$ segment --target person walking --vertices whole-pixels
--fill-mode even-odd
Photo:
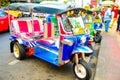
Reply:
[[[102,21],[104,24],[104,18],[105,12],[105,8],[103,7],[101,11]]]
[[[109,26],[109,25],[111,21],[112,14],[110,6],[105,6],[105,12],[104,16],[105,28],[105,32],[108,32]]]
[[[118,11],[118,16],[117,25],[116,32],[118,32],[118,30],[120,35],[120,8]]]
[[[110,28],[112,28],[113,27],[115,22],[117,21],[118,11],[118,5],[116,4],[114,4],[113,8],[112,6],[113,17],[110,24]]]

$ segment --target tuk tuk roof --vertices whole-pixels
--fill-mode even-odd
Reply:
[[[94,11],[89,10],[86,11],[87,14],[91,14],[92,16],[93,12]]]
[[[62,14],[66,13],[70,11],[74,11],[75,14],[78,14],[81,10],[81,12],[85,12],[87,11],[83,8],[73,8],[71,9],[65,10],[57,14]]]
[[[23,3],[13,3],[11,4],[7,7],[11,10],[16,10],[21,6],[25,4]]]
[[[41,4],[43,5],[35,6],[33,9],[33,11],[36,12],[45,13],[52,14],[56,14],[61,12],[67,9],[67,8],[62,5],[57,5],[53,4],[55,5],[51,4],[46,4],[48,5],[44,4]]]
[[[98,14],[102,13],[100,12],[102,11],[94,11],[88,10],[86,11],[88,15],[89,13],[91,15],[95,12]]]
[[[25,11],[29,12],[29,10],[30,10],[35,6],[37,6],[41,4],[33,3],[24,3],[24,5],[20,6],[19,9],[21,11]]]

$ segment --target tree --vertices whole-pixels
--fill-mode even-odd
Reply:
[[[9,0],[0,0],[0,6],[8,6],[10,4]]]

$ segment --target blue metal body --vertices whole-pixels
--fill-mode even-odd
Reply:
[[[77,52],[84,52],[89,54],[89,53],[93,51],[87,47],[87,43],[89,39],[89,35],[87,34],[83,34],[85,35],[70,36],[64,36],[64,40],[65,39],[69,40],[73,42],[73,45],[70,46],[66,44],[62,44],[62,50],[55,45],[55,43],[51,44],[52,45],[45,44],[35,41],[30,41],[30,42],[23,39],[19,38],[15,36],[11,36],[11,37],[13,41],[16,40],[21,44],[24,44],[26,46],[33,47],[34,49],[34,56],[35,56],[48,62],[55,65],[55,66],[59,66],[60,63],[58,59],[60,53],[58,52],[61,51],[62,53],[62,55],[61,60],[63,61],[70,60],[71,56],[75,54]],[[86,41],[83,45],[81,42],[81,37],[84,36],[86,37]]]
[[[39,46],[35,46],[34,49],[34,56],[35,56],[48,62],[57,66],[59,65],[58,58],[58,52],[55,52],[49,48],[45,48],[43,45],[42,48],[39,44]]]

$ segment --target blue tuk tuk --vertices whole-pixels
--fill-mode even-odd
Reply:
[[[10,48],[11,52],[13,52],[15,57],[20,60],[25,59],[27,55],[28,56],[32,56],[32,55],[52,64],[59,67],[66,64],[67,63],[72,62],[73,64],[73,70],[75,74],[77,77],[78,78],[82,80],[89,80],[91,76],[92,73],[90,67],[86,61],[86,56],[88,56],[93,52],[87,45],[89,44],[90,36],[87,29],[84,24],[81,16],[80,13],[83,10],[80,8],[76,8],[68,10],[63,10],[53,7],[45,7],[44,5],[44,11],[42,12],[42,10],[43,10],[41,6],[37,6],[33,8],[36,13],[41,13],[47,14],[46,18],[43,20],[37,18],[27,19],[21,19],[13,20],[11,23],[11,30],[10,28],[11,35],[11,39]],[[52,19],[56,20],[57,24],[56,26],[54,22],[52,22]],[[49,12],[50,10],[55,11],[50,13]],[[57,32],[56,34],[54,33]]]

